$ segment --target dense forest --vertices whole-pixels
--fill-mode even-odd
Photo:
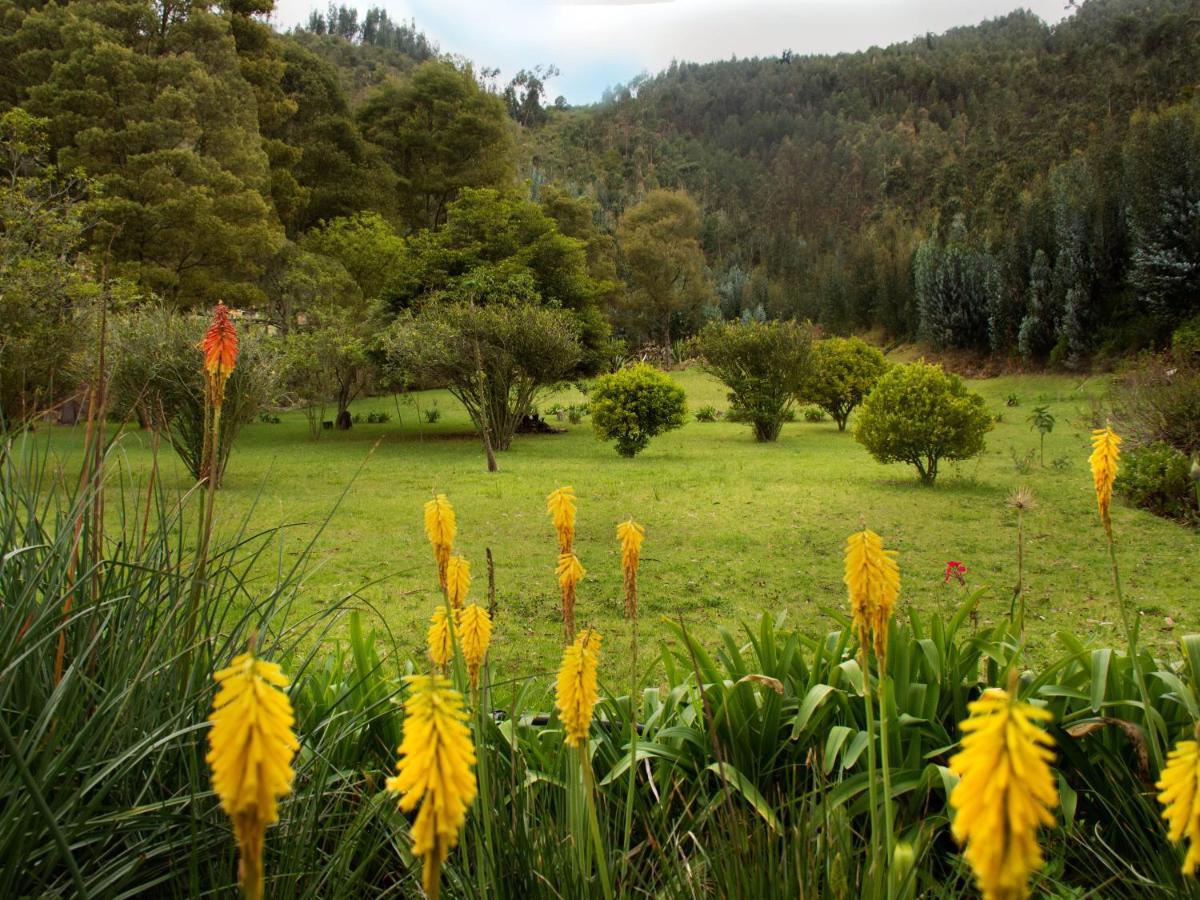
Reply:
[[[524,69],[502,86],[495,72],[443,52],[412,23],[395,23],[382,11],[332,6],[285,35],[271,26],[272,0],[234,0],[217,6],[181,0],[101,0],[85,3],[0,0],[0,107],[5,162],[3,261],[7,275],[20,258],[26,294],[65,311],[87,294],[77,282],[106,281],[130,304],[152,298],[185,311],[223,300],[268,319],[284,333],[322,328],[339,337],[338,358],[363,358],[389,319],[436,294],[487,300],[513,294],[574,312],[595,368],[611,353],[610,334],[632,345],[673,342],[718,317],[811,319],[833,332],[879,329],[894,338],[1067,365],[1160,342],[1200,307],[1200,22],[1191,0],[1090,0],[1053,28],[1026,12],[889,47],[850,54],[684,63],[611,89],[600,104],[574,108],[545,94],[554,66]],[[32,231],[12,225],[33,208],[46,221]]]
[[[534,138],[540,175],[593,195],[613,223],[643,191],[658,186],[686,188],[704,210],[703,239],[724,316],[809,317],[839,331],[880,326],[896,337],[920,334],[939,344],[1070,361],[1106,347],[1119,351],[1153,340],[1184,316],[1200,311],[1200,151],[1196,90],[1200,79],[1200,14],[1189,0],[1091,0],[1054,28],[1026,12],[883,49],[828,57],[792,56],[679,65],[609,92],[601,106],[558,115]]]

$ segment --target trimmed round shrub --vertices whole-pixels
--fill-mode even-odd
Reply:
[[[683,426],[687,413],[685,393],[669,376],[647,364],[640,364],[597,378],[590,397],[590,411],[595,432],[599,440],[615,440],[617,453],[626,457],[633,457],[646,448],[652,437]]]
[[[1116,492],[1134,505],[1163,517],[1188,522],[1200,522],[1200,512],[1197,507],[1198,495],[1196,484],[1191,475],[1191,459],[1165,442],[1156,442],[1146,446],[1132,448],[1122,455],[1121,465],[1115,485]]]
[[[812,348],[812,365],[799,393],[802,400],[817,405],[834,419],[840,431],[844,431],[850,414],[865,398],[889,367],[881,351],[858,338],[847,338],[832,338],[815,342]]]
[[[968,459],[981,453],[985,447],[984,437],[994,424],[981,396],[968,390],[960,377],[943,371],[940,366],[918,362],[895,367],[881,377],[875,388],[863,403],[854,437],[881,463],[904,462],[914,466],[922,483],[934,484],[940,461]]]

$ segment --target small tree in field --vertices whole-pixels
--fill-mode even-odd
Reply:
[[[763,442],[776,440],[793,401],[809,371],[812,339],[810,327],[794,322],[763,322],[750,321],[742,323],[712,323],[694,340],[694,348],[702,360],[702,367],[730,387],[729,399],[736,417],[753,425],[756,440]]]
[[[957,460],[970,458],[984,451],[984,435],[994,426],[980,395],[969,392],[959,376],[944,372],[940,366],[919,362],[895,367],[882,376],[862,406],[854,436],[880,463],[905,462],[915,466],[922,483],[932,485],[936,479],[941,459]]]
[[[647,364],[642,364],[598,378],[591,393],[590,405],[593,424],[598,440],[616,440],[616,450],[622,456],[631,458],[644,449],[652,437],[683,426],[687,413],[684,390],[664,373]]]
[[[850,414],[872,390],[880,377],[887,371],[888,365],[881,352],[858,338],[831,338],[815,342],[812,349],[812,367],[801,388],[800,399],[815,404],[827,412],[837,423],[839,431],[844,431]]]
[[[518,424],[530,411],[539,393],[572,375],[583,354],[577,323],[569,312],[537,305],[535,292],[520,277],[508,285],[511,301],[494,300],[485,306],[447,299],[430,301],[417,312],[400,316],[387,337],[385,351],[397,380],[444,387],[463,404],[487,450],[507,450]]]
[[[1044,445],[1045,437],[1053,431],[1056,421],[1048,406],[1040,406],[1035,408],[1029,419],[1032,429],[1036,429],[1040,436],[1040,463],[1044,468]]]

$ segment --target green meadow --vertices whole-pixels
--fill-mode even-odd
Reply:
[[[260,565],[265,586],[317,536],[295,616],[320,611],[347,597],[415,659],[422,657],[428,618],[439,598],[433,561],[422,527],[422,504],[435,492],[447,493],[459,516],[456,549],[471,561],[476,598],[486,593],[485,549],[493,551],[498,616],[491,659],[496,683],[555,669],[562,640],[553,533],[544,498],[556,486],[572,484],[580,498],[576,549],[588,572],[579,590],[577,618],[608,636],[607,678],[626,676],[629,623],[624,620],[615,525],[631,516],[647,528],[640,579],[641,640],[652,644],[666,635],[663,619],[678,620],[705,640],[769,610],[812,635],[835,623],[845,607],[841,552],[845,536],[864,522],[898,550],[902,576],[901,609],[950,612],[963,597],[964,587],[942,577],[949,559],[966,564],[968,588],[990,587],[977,612],[980,627],[1007,615],[1017,579],[1017,518],[1005,500],[1019,485],[1032,489],[1037,506],[1026,517],[1025,575],[1030,652],[1043,659],[1056,651],[1055,632],[1066,627],[1083,640],[1120,645],[1106,550],[1087,465],[1089,427],[1103,408],[1106,380],[1057,376],[1010,376],[971,382],[999,418],[982,458],[945,468],[935,488],[922,487],[907,466],[882,466],[830,421],[788,423],[777,444],[757,444],[744,424],[690,422],[629,461],[595,439],[590,424],[555,423],[564,434],[517,437],[491,475],[462,408],[444,391],[355,403],[355,413],[388,412],[392,421],[326,432],[311,442],[302,413],[284,413],[279,424],[251,423],[240,434],[217,504],[217,533],[246,525],[251,532],[280,526],[277,553]],[[1126,596],[1141,613],[1144,638],[1168,654],[1179,635],[1200,629],[1200,597],[1194,588],[1197,534],[1141,511],[1117,505],[1114,519]],[[127,429],[119,437],[122,478],[144,486],[152,463],[150,434]],[[694,369],[673,374],[687,390],[690,409],[728,406],[722,386]],[[1039,445],[1027,416],[1038,405],[1048,405],[1058,421],[1045,443],[1045,466],[1026,456]],[[50,428],[52,452],[73,472],[84,429]],[[181,493],[191,486],[175,456],[166,448],[159,454],[164,486]],[[542,404],[583,402],[573,389]],[[441,418],[429,425],[423,412],[436,405]]]

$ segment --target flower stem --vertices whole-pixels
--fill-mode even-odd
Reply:
[[[880,827],[878,809],[878,796],[874,714],[872,705],[869,669],[869,653],[866,648],[868,644],[863,640],[860,660],[862,665],[863,691],[868,739],[867,744],[868,766],[868,795],[871,830],[870,851],[872,876],[869,880],[873,885],[882,871],[879,849]]]
[[[604,852],[603,842],[600,832],[594,796],[594,780],[590,760],[590,750],[586,743],[578,749],[583,776],[589,828],[596,857],[596,865],[600,877],[603,894],[606,900],[612,900],[613,894],[609,876],[607,858]]]
[[[891,866],[895,848],[895,839],[894,830],[895,824],[890,773],[889,754],[889,719],[887,699],[886,661],[880,658],[877,686],[879,699],[880,746],[883,789],[884,821],[884,833],[886,849],[885,866],[889,898],[893,896],[893,886],[889,871]]]
[[[1138,629],[1136,620],[1132,624],[1123,596],[1114,541],[1110,526],[1106,530],[1112,577],[1134,677],[1141,697],[1148,742],[1156,771],[1161,771],[1163,763],[1160,735],[1154,719],[1150,696],[1143,672],[1141,668],[1138,650]]]

